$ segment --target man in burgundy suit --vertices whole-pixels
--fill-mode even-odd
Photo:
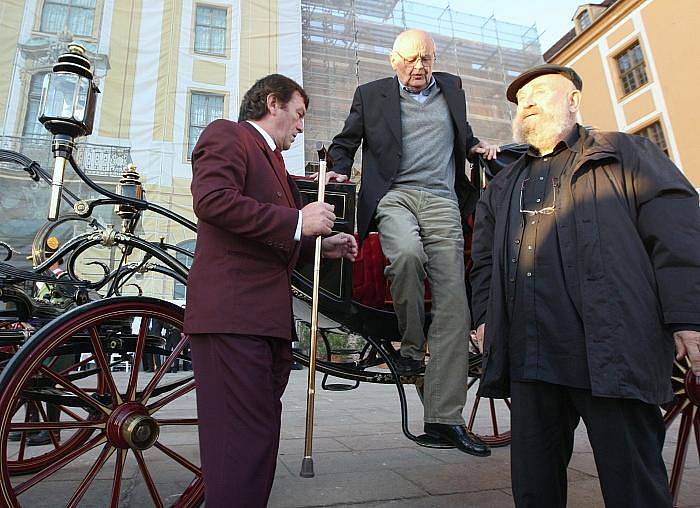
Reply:
[[[192,153],[193,178],[191,187],[195,214],[198,218],[198,235],[194,260],[189,276],[184,330],[190,337],[197,392],[200,450],[207,507],[266,507],[272,485],[279,442],[282,395],[287,383],[291,366],[292,313],[291,274],[298,260],[313,255],[315,235],[329,235],[335,219],[332,205],[314,202],[302,208],[299,192],[286,171],[280,151],[289,148],[297,134],[302,132],[308,97],[302,88],[289,78],[274,73],[256,82],[243,98],[238,123],[225,120],[213,121],[203,132]],[[323,257],[354,259],[358,248],[352,235],[339,234],[323,239]]]

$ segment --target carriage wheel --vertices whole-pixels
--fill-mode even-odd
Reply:
[[[467,421],[467,428],[491,447],[509,446],[511,440],[510,423],[510,399],[483,398],[476,395],[481,374],[481,356],[475,342],[470,338],[467,382],[468,392],[474,397],[469,412],[469,417]]]
[[[675,396],[673,402],[666,409],[664,420],[667,430],[680,416],[680,421],[675,452],[669,481],[675,507],[678,501],[687,454],[691,441],[691,434],[694,434],[698,456],[700,460],[700,377],[694,375],[690,368],[690,362],[687,357],[683,360],[675,363],[672,378],[672,384]]]
[[[154,351],[150,331],[155,324],[182,331],[183,310],[169,303],[149,298],[120,297],[95,302],[73,310],[57,319],[36,334],[11,360],[0,376],[0,506],[31,506],[50,498],[54,505],[75,506],[80,502],[105,505],[107,496],[112,507],[119,504],[122,487],[158,506],[169,504],[185,507],[200,505],[203,497],[203,484],[199,464],[194,400],[188,401],[189,413],[186,417],[172,403],[193,396],[194,381],[191,371],[170,372],[172,366],[191,368],[188,350],[189,340],[181,334],[171,345],[173,349],[153,374],[138,371],[145,351]],[[19,431],[26,436],[31,431],[47,431],[52,441],[44,446],[29,447],[25,436],[19,442],[9,440],[10,433]],[[11,464],[34,460],[32,474],[13,477]],[[39,421],[30,421],[21,408],[28,401],[36,405],[40,414]],[[49,416],[49,406],[59,407],[59,418]],[[82,361],[76,360],[76,351],[90,351]],[[91,357],[97,368],[80,369]],[[126,372],[112,372],[114,363],[126,368]],[[55,489],[57,479],[63,480],[61,489]],[[155,470],[168,472],[162,479]]]

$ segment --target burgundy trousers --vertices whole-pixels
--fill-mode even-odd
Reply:
[[[190,336],[192,356],[196,387],[200,453],[205,489],[206,508],[254,508],[266,506],[273,483],[279,444],[281,413],[281,398],[287,384],[292,362],[291,343],[285,340],[266,337],[229,334],[195,334]]]

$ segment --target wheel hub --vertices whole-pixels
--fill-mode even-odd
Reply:
[[[688,397],[693,404],[700,407],[700,376],[697,376],[689,369],[686,374],[685,381],[685,386]]]
[[[159,436],[159,428],[157,422],[148,413],[146,409],[143,405],[133,402],[123,404],[113,411],[107,423],[107,434],[109,442],[118,448],[144,450],[150,448],[157,440]]]

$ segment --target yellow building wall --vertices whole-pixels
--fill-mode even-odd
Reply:
[[[631,124],[656,110],[656,108],[651,91],[648,88],[646,91],[636,96],[622,106],[626,123]]]
[[[240,5],[241,13],[239,89],[242,93],[250,88],[253,83],[266,75],[276,72],[278,60],[278,15],[277,0],[242,0]]]
[[[627,36],[634,31],[634,26],[632,21],[628,20],[615,30],[608,35],[606,41],[609,48],[613,47]]]
[[[682,165],[686,175],[696,187],[700,187],[700,144],[697,140],[697,128],[699,111],[697,92],[700,75],[700,68],[697,64],[700,59],[700,38],[697,33],[700,22],[700,2],[696,0],[657,0],[647,5],[641,12],[651,51],[659,77],[668,114],[667,118],[672,126]]]
[[[600,54],[597,48],[593,48],[586,54],[577,60],[572,66],[582,77],[583,83],[581,110],[581,117],[583,124],[593,126],[602,130],[617,130],[617,124]]]
[[[153,130],[153,140],[172,142],[173,136],[176,100],[177,79],[179,56],[179,50],[181,42],[181,16],[182,2],[178,0],[165,0],[163,7],[163,16],[161,33],[160,52]]]
[[[223,86],[226,82],[226,73],[227,71],[226,64],[201,60],[195,60],[193,63],[192,79],[197,82]]]
[[[4,122],[4,116],[6,112],[13,72],[13,66],[19,40],[19,35],[24,9],[24,1],[20,0],[1,0],[0,5],[0,76],[4,77],[0,81],[0,123]]]
[[[113,14],[110,41],[110,51],[109,58],[111,69],[105,78],[103,94],[104,99],[101,106],[100,124],[98,128],[98,133],[103,136],[124,139],[128,139],[136,74],[136,65],[142,6],[142,0],[115,0]]]

